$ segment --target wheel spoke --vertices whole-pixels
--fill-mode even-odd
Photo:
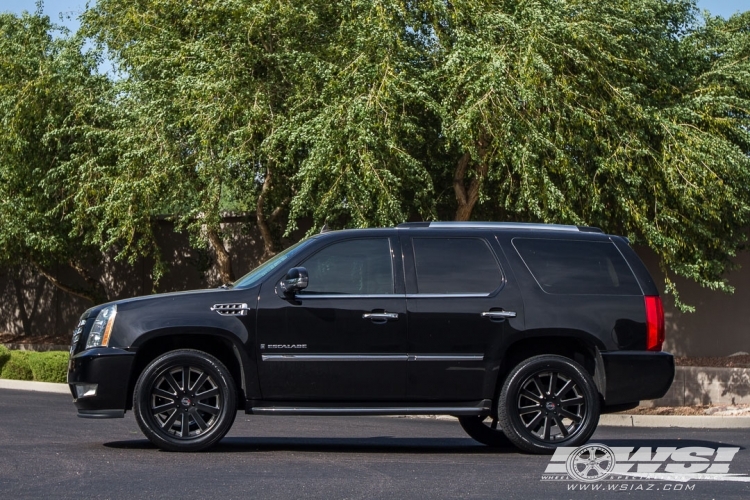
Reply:
[[[539,404],[542,404],[543,400],[540,396],[536,395],[528,390],[524,388],[521,392],[521,396],[525,397]]]
[[[563,386],[554,396],[558,397],[565,394],[571,387],[573,385],[573,381],[572,380],[568,380]]]
[[[196,403],[196,409],[198,409],[207,413],[209,413],[213,415],[217,415],[220,411],[220,409],[212,406],[206,405],[202,403]]]
[[[189,382],[190,376],[190,367],[188,366],[183,366],[182,368],[183,388],[182,388],[185,392],[189,391],[189,386],[190,386]]]
[[[544,396],[545,392],[542,388],[544,385],[538,375],[533,375],[533,381],[542,397]]]
[[[171,409],[176,409],[178,406],[176,402],[173,401],[171,402],[163,405],[152,407],[152,411],[151,409],[153,415],[157,415],[165,412]]]
[[[526,428],[533,432],[541,419],[544,418],[542,412],[540,411],[538,415],[533,418],[528,424],[525,424]]]
[[[176,408],[175,410],[169,417],[161,427],[168,432],[178,417],[179,416],[179,412]]]
[[[189,435],[189,416],[188,412],[183,412],[182,414],[181,425],[181,437],[185,438],[190,436]]]
[[[157,388],[153,388],[152,395],[155,396],[173,401],[175,401],[177,397],[177,394],[170,393],[162,389]]]
[[[541,405],[534,405],[536,406],[523,407],[519,408],[519,415],[524,415],[536,412],[541,412],[542,408]]]
[[[172,374],[172,373],[169,372],[165,374],[165,379],[172,389],[174,391],[175,395],[180,393],[181,389],[177,382]]]
[[[208,425],[199,413],[200,412],[193,410],[195,411],[191,411],[191,415],[200,429],[201,432],[205,431],[208,427]]]
[[[566,427],[563,423],[561,418],[557,415],[553,415],[552,419],[553,418],[556,425],[560,431],[563,436],[563,438],[568,437],[569,433]]]
[[[558,376],[557,372],[553,372],[550,377],[549,389],[548,394],[553,395],[555,394],[555,390],[557,385],[558,377]]]
[[[208,376],[205,372],[201,372],[201,373],[196,382],[191,388],[194,392],[198,391],[205,382],[208,377]]]
[[[220,394],[219,388],[214,388],[199,394],[195,394],[195,400],[198,401],[202,401],[209,398],[216,396]]]
[[[583,404],[585,400],[582,396],[578,396],[567,400],[561,400],[560,402],[562,407],[564,407]]]
[[[547,416],[545,416],[544,419],[543,434],[542,439],[546,441],[549,440],[550,436],[550,432],[551,426],[550,418]]]
[[[579,424],[582,419],[582,417],[578,415],[572,413],[562,408],[559,408],[558,412],[559,411],[560,415],[570,419]]]

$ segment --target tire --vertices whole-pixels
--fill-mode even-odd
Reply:
[[[500,426],[510,441],[523,451],[539,454],[550,454],[559,446],[577,447],[589,440],[597,426],[600,413],[600,403],[599,394],[592,378],[580,365],[571,359],[555,355],[541,355],[524,360],[512,370],[506,379],[501,390],[498,403],[498,414]]]
[[[503,432],[501,428],[497,427],[498,420],[491,417],[469,416],[462,416],[458,418],[460,424],[466,433],[475,440],[490,447],[509,448],[514,446]]]
[[[144,434],[153,444],[164,450],[189,452],[204,450],[212,446],[222,439],[231,427],[236,415],[236,392],[234,380],[225,366],[216,358],[202,351],[183,349],[169,352],[157,358],[141,373],[134,390],[133,407],[137,423]]]

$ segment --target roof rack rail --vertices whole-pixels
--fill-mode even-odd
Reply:
[[[409,228],[429,227],[434,228],[474,228],[497,229],[528,229],[576,232],[587,232],[604,233],[601,229],[595,227],[557,224],[533,223],[505,222],[483,222],[461,221],[439,221],[435,222],[409,222],[400,224],[396,227]]]

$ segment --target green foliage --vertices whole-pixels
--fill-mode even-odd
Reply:
[[[67,352],[53,351],[48,352],[37,352],[31,353],[28,357],[28,363],[31,369],[34,381],[65,383],[67,380],[67,370],[69,354]]]
[[[1,345],[0,346],[0,371],[1,371],[5,363],[9,360],[11,356],[10,352],[5,346]]]
[[[23,351],[11,351],[0,345],[0,378],[18,380],[65,383],[67,378],[68,353],[60,351],[41,352]]]
[[[165,268],[153,230],[156,217],[167,217],[190,232],[194,245],[214,248],[225,282],[232,275],[220,219],[227,210],[244,213],[259,229],[268,256],[303,218],[312,219],[314,231],[327,222],[332,227],[382,226],[419,218],[537,221],[595,225],[655,250],[668,277],[666,290],[678,297],[670,277],[683,276],[714,290],[732,291],[725,278],[733,256],[743,247],[750,216],[750,13],[699,20],[694,0],[473,0],[410,2],[391,0],[335,2],[211,0],[190,4],[174,0],[100,0],[83,14],[81,34],[52,37],[55,29],[43,15],[0,15],[0,114],[0,266],[32,262],[38,267],[115,248],[120,259],[154,256],[157,277]],[[97,51],[82,52],[84,36],[106,51],[119,70],[113,81],[96,73]]]
[[[33,373],[29,362],[30,352],[24,351],[10,351],[10,358],[5,363],[0,371],[0,378],[19,380],[33,380]]]

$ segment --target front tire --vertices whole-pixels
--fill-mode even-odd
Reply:
[[[233,379],[227,368],[216,358],[204,352],[190,349],[182,349],[169,352],[157,358],[142,372],[135,386],[133,406],[137,423],[146,437],[159,448],[171,451],[199,451],[211,447],[224,437],[233,423],[236,413],[236,391]]]
[[[593,379],[584,368],[570,358],[554,355],[542,355],[529,358],[515,367],[507,377],[500,393],[498,408],[499,423],[509,440],[521,450],[536,454],[553,453],[558,446],[576,447],[588,441],[597,427],[600,413],[600,398]]]

